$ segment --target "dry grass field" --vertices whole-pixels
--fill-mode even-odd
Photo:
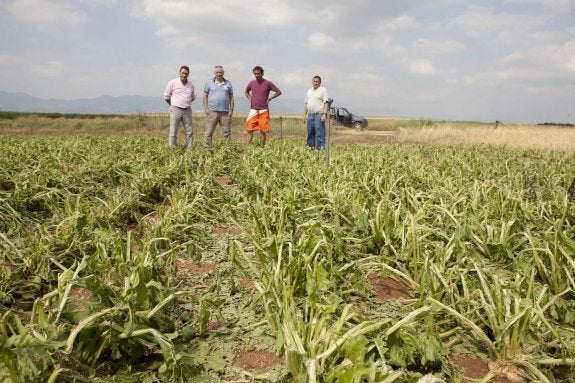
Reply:
[[[335,145],[349,144],[372,145],[483,145],[503,146],[509,148],[557,150],[575,153],[575,127],[568,126],[511,124],[506,125],[491,123],[397,119],[370,118],[368,128],[360,131],[332,124],[330,130],[330,142]],[[0,135],[106,135],[167,137],[169,122],[168,114],[163,113],[108,116],[104,115],[94,116],[47,114],[9,114],[10,118],[0,112]],[[271,139],[286,140],[305,140],[306,129],[300,114],[272,116]],[[232,124],[233,139],[239,141],[244,139],[243,125],[245,116],[240,114],[234,117]],[[205,117],[200,113],[196,113],[193,120],[194,139],[199,143],[202,139]],[[215,139],[220,138],[220,132],[216,131]]]
[[[551,126],[517,125],[496,128],[487,126],[470,128],[464,128],[454,125],[446,124],[441,126],[426,127],[419,129],[399,129],[396,138],[398,143],[454,145],[462,144],[469,145],[485,145],[504,146],[510,148],[560,150],[570,152],[575,152],[575,128]]]

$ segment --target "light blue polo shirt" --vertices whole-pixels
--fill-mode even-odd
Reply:
[[[229,112],[230,104],[230,97],[233,93],[233,88],[231,82],[225,79],[223,83],[219,85],[215,83],[214,78],[205,83],[204,91],[208,96],[208,109],[212,111],[223,112]]]

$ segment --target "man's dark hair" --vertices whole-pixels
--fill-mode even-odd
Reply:
[[[322,81],[320,76],[318,75],[316,75],[312,78],[314,79],[318,79],[320,82],[321,84],[321,80]]]
[[[187,70],[189,74],[190,71],[188,66],[182,65],[184,66],[181,66],[179,70],[181,71],[183,69]]]
[[[258,65],[259,66],[255,66],[252,70],[252,72],[256,71],[256,70],[260,71],[263,76],[264,72],[264,71],[262,67]]]

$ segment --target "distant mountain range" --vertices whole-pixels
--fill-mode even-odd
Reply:
[[[167,104],[163,101],[161,97],[141,96],[102,96],[95,98],[76,99],[72,100],[54,99],[45,99],[39,98],[23,93],[13,93],[0,91],[0,111],[37,112],[72,113],[118,114],[123,114],[143,112],[167,112]]]
[[[31,112],[92,114],[122,114],[168,112],[168,106],[161,97],[131,95],[133,96],[109,96],[105,95],[100,97],[69,100],[57,99],[43,99],[24,93],[17,93],[0,91],[0,111]],[[274,109],[276,113],[299,113],[303,107],[300,100],[284,98],[274,102]],[[248,112],[249,105],[242,92],[241,97],[236,96],[236,112]],[[193,103],[194,112],[203,111],[201,95]]]

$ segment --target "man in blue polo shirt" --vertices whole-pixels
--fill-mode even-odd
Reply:
[[[229,141],[231,137],[231,122],[234,106],[233,88],[231,82],[224,78],[224,70],[222,66],[215,66],[214,74],[214,78],[207,81],[204,88],[203,103],[206,116],[206,121],[204,137],[204,148],[208,149],[212,147],[212,138],[216,127],[219,123],[222,128],[224,140]]]

